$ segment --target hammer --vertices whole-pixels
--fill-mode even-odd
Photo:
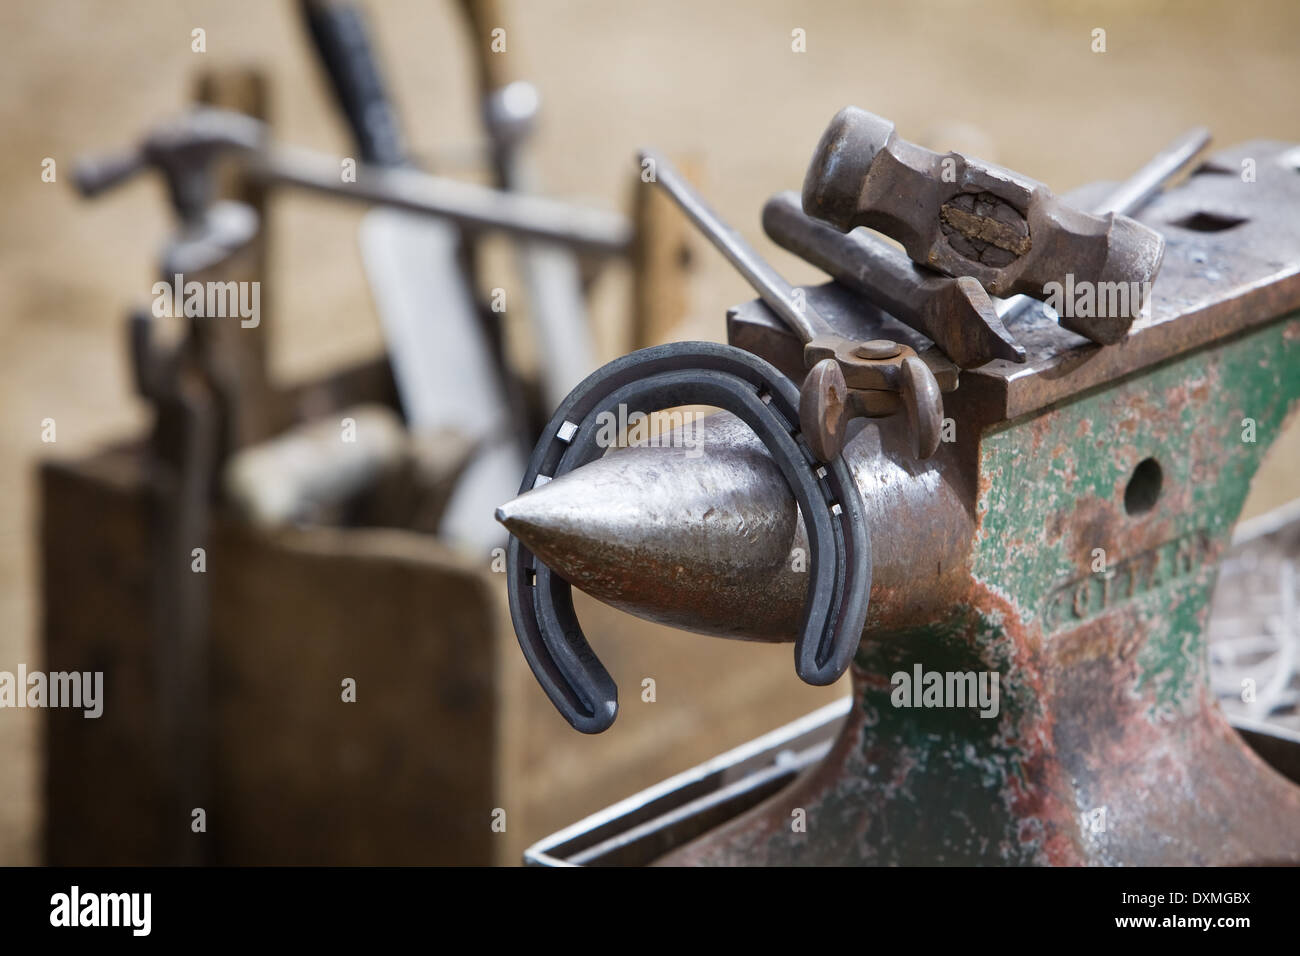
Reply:
[[[955,153],[939,154],[901,139],[890,121],[854,107],[846,107],[832,120],[817,146],[804,181],[802,199],[804,212],[844,232],[865,225],[900,241],[911,260],[953,277],[972,276],[995,297],[1023,294],[1040,299],[1091,283],[1098,291],[1119,284],[1137,290],[1115,314],[1101,304],[1088,315],[1072,315],[1070,309],[1061,310],[1061,325],[1100,344],[1113,344],[1126,335],[1164,256],[1164,239],[1159,233],[1122,214],[1095,215],[1075,209],[1054,196],[1046,186],[1016,172]]]

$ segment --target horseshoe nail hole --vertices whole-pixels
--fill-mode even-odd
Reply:
[[[1138,515],[1151,511],[1161,494],[1163,478],[1161,467],[1154,458],[1146,458],[1137,465],[1125,489],[1124,499],[1126,512],[1130,515]]]
[[[1202,232],[1218,232],[1233,228],[1246,222],[1245,218],[1201,211],[1170,223],[1175,226],[1190,230]]]

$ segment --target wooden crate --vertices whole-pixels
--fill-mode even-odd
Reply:
[[[266,534],[218,520],[207,555],[211,605],[210,805],[207,810],[206,858],[216,863],[417,864],[516,863],[526,845],[554,830],[825,703],[844,689],[805,687],[793,675],[790,647],[715,640],[651,625],[579,596],[579,614],[623,691],[621,718],[604,736],[588,737],[572,731],[537,687],[516,644],[505,601],[505,576],[425,535],[394,529],[306,528]],[[52,864],[139,864],[166,861],[168,845],[191,820],[162,819],[167,768],[161,765],[152,641],[149,511],[142,450],[128,445],[70,463],[47,463],[41,473],[45,669],[104,671],[104,712],[94,721],[73,710],[47,710],[46,857]],[[657,702],[641,702],[641,679],[656,678]],[[341,701],[341,681],[355,678],[357,702]],[[491,827],[496,809],[505,810],[505,833]]]

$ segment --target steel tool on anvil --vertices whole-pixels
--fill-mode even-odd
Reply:
[[[870,226],[899,241],[912,260],[954,277],[973,276],[992,295],[1022,294],[1045,299],[1052,285],[1065,285],[1068,277],[1087,285],[1133,284],[1140,292],[1158,272],[1164,249],[1163,237],[1129,217],[1109,212],[1103,216],[1083,212],[1055,197],[1045,186],[1015,172],[954,153],[942,155],[900,139],[889,120],[850,106],[835,116],[818,144],[803,184],[803,211],[846,232],[856,226]],[[1061,315],[1064,326],[1103,345],[1120,341],[1139,311],[1131,307],[1122,314]]]
[[[710,800],[680,806],[661,819],[639,804],[626,831],[616,831],[610,812],[566,840],[589,856],[639,841],[661,862],[731,864],[1229,864],[1300,861],[1300,788],[1269,768],[1228,724],[1209,687],[1203,631],[1216,570],[1263,454],[1300,401],[1300,146],[1259,141],[1217,153],[1182,185],[1155,197],[1139,217],[1165,241],[1164,263],[1145,319],[1120,343],[1099,349],[1038,311],[1026,312],[1015,329],[1026,363],[995,362],[967,371],[946,404],[956,432],[929,460],[917,461],[899,417],[869,420],[843,450],[862,497],[874,548],[870,608],[853,667],[853,703],[834,743],[791,784],[720,824]],[[721,413],[709,419],[701,458],[665,443],[618,450],[502,505],[502,522],[549,568],[596,598],[640,616],[706,634],[765,641],[792,640],[806,587],[791,553],[806,544],[798,510],[775,465],[741,422]],[[922,341],[916,332],[835,283],[803,289],[808,303],[842,336],[854,340]],[[797,377],[804,370],[795,338],[764,302],[753,301],[729,313],[728,338]],[[1000,695],[994,708],[942,695],[997,676]],[[937,701],[900,693],[900,675],[939,675]],[[1107,192],[1102,184],[1067,197],[1078,208],[1091,208]],[[700,820],[685,844],[665,837],[694,812]],[[1231,174],[1248,158],[1258,170],[1253,183]],[[806,827],[790,827],[795,809],[805,813]]]
[[[772,198],[763,209],[763,227],[771,239],[826,272],[844,286],[862,294],[867,301],[930,338],[961,368],[974,368],[996,359],[1025,362],[1025,352],[1005,326],[1040,302],[1027,296],[993,300],[973,277],[950,278],[910,261],[905,254],[861,228],[844,233],[803,213],[796,194],[787,191]],[[1098,216],[1109,212],[1129,214],[1136,212],[1174,175],[1209,143],[1208,131],[1198,127],[1180,136],[1092,208]]]
[[[841,454],[850,421],[863,417],[882,417],[905,409],[916,457],[926,459],[938,448],[943,416],[942,393],[957,388],[957,368],[934,349],[920,355],[908,345],[886,338],[858,340],[842,335],[804,297],[790,286],[737,232],[726,225],[666,158],[652,151],[642,151],[641,162],[652,164],[656,181],[762,296],[763,300],[802,342],[807,371],[800,397],[800,423],[803,436],[819,459],[827,463]]]
[[[858,229],[846,235],[802,213],[796,193],[788,191],[771,198],[763,208],[764,232],[780,245],[827,272],[847,287],[860,292],[871,302],[933,340],[948,357],[961,368],[978,367],[996,358],[1023,363],[1026,355],[999,319],[993,300],[976,280],[968,276],[954,279],[913,264],[903,253]]]
[[[1025,353],[1005,326],[1025,310],[1040,303],[1024,295],[1005,300],[994,299],[970,276],[951,278],[911,262],[904,253],[862,228],[845,233],[805,215],[795,192],[784,192],[772,198],[763,209],[763,224],[769,238],[820,268],[843,285],[864,295],[868,301],[930,338],[961,368],[977,367],[997,358],[1024,363]],[[1132,214],[1141,208],[1170,176],[1184,167],[1208,143],[1209,133],[1200,127],[1180,136],[1092,210],[1099,215],[1109,212]]]

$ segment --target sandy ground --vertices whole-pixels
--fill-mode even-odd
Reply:
[[[703,184],[717,207],[795,279],[811,280],[816,273],[761,239],[757,211],[771,191],[798,187],[810,150],[826,121],[844,104],[856,104],[892,118],[907,137],[941,148],[967,148],[1066,190],[1091,179],[1122,177],[1183,128],[1206,123],[1222,145],[1257,137],[1299,140],[1300,6],[1289,2],[975,2],[910,0],[863,2],[505,0],[510,59],[543,93],[545,124],[535,140],[541,177],[552,193],[619,209],[627,200],[636,146],[705,157]],[[220,65],[258,64],[272,76],[274,121],[282,138],[344,152],[345,134],[329,108],[290,3],[253,0],[8,0],[0,6],[0,395],[0,670],[38,664],[33,463],[44,455],[74,456],[143,425],[145,408],[130,394],[122,345],[123,310],[147,296],[168,216],[158,183],[143,179],[94,204],[78,201],[68,182],[72,159],[81,152],[117,144],[186,103],[195,71]],[[378,328],[355,249],[355,211],[297,197],[277,201],[275,215],[275,366],[285,378],[303,378],[380,348]],[[457,158],[479,139],[465,30],[451,0],[369,3],[391,81],[420,154]],[[0,864],[37,860],[39,745],[30,711],[0,711]],[[720,338],[725,306],[750,297],[743,282],[710,253],[700,256],[689,334]],[[1260,478],[1247,511],[1257,512],[1295,496],[1300,443],[1293,428]],[[627,279],[615,273],[600,287],[598,317],[608,358],[617,347]],[[41,444],[41,421],[56,419],[57,443]],[[58,182],[40,181],[45,157],[57,161]],[[1106,53],[1090,51],[1094,28],[1106,30]],[[191,51],[193,29],[206,30],[207,52]],[[794,29],[806,31],[806,52],[791,51]]]

